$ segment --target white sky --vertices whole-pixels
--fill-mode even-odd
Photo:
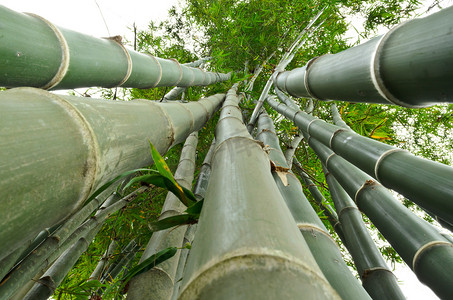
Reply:
[[[95,0],[80,0],[74,1],[52,0],[2,0],[0,4],[12,9],[21,12],[29,12],[37,14],[47,19],[56,25],[98,37],[104,37],[117,35],[126,36],[132,40],[131,29],[134,21],[139,29],[145,29],[150,20],[159,21],[166,19],[168,9],[173,5],[177,5],[178,0],[97,0],[97,5]],[[421,299],[425,300],[438,299],[431,290],[420,283],[410,269],[405,266],[398,266],[394,272],[400,282],[401,287],[407,299],[412,300]],[[105,23],[107,24],[109,31],[107,29]]]

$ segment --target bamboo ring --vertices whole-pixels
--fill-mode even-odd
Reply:
[[[333,139],[338,133],[342,132],[347,131],[347,129],[341,128],[337,129],[331,136],[329,142],[329,146],[332,150],[332,143]]]
[[[378,175],[379,166],[380,166],[384,158],[391,154],[397,152],[401,152],[406,150],[396,148],[395,149],[391,149],[386,151],[380,155],[380,156],[376,162],[375,165],[374,176],[380,183],[381,181]]]
[[[159,75],[157,81],[147,88],[153,88],[157,86],[161,80],[162,78],[162,67],[159,62],[153,55],[149,54],[147,55],[152,58],[156,63],[159,67]]]
[[[70,54],[69,47],[65,38],[60,30],[56,26],[46,19],[38,15],[31,13],[25,13],[28,15],[39,19],[45,23],[55,34],[59,42],[62,52],[62,57],[59,68],[54,76],[48,83],[40,88],[48,90],[52,88],[59,84],[65,76],[68,70],[69,66],[70,58]]]
[[[412,269],[415,273],[416,264],[417,264],[420,257],[423,253],[426,250],[432,247],[440,245],[446,245],[452,247],[453,247],[453,244],[449,242],[445,241],[432,241],[425,244],[418,249],[413,258],[412,265]]]
[[[315,57],[309,60],[305,66],[304,75],[304,86],[307,92],[310,96],[312,98],[319,100],[325,100],[315,95],[312,91],[309,86],[309,82],[308,77],[309,73],[309,69],[317,60],[323,56],[328,55],[330,54],[323,54],[323,55]]]
[[[121,41],[115,38],[111,37],[106,37],[108,38],[103,38],[105,39],[114,41],[117,44],[121,47],[126,56],[127,62],[128,62],[128,66],[126,74],[122,80],[114,86],[120,86],[124,84],[129,78],[132,72],[132,60],[130,54]]]

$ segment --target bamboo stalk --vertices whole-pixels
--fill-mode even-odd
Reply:
[[[281,196],[269,171],[269,159],[258,143],[252,139],[242,120],[242,115],[238,105],[239,99],[236,95],[236,87],[233,87],[227,95],[216,130],[216,147],[212,163],[212,170],[196,235],[183,279],[180,299],[232,299],[239,295],[245,299],[275,299],[281,297],[282,287],[286,298],[299,298],[302,294],[311,299],[320,298],[338,298],[337,294],[328,283],[317,266],[311,254]]]
[[[275,109],[294,122],[304,132],[315,138],[330,148],[339,155],[379,181],[383,186],[395,190],[423,208],[448,222],[453,222],[453,168],[449,166],[415,156],[406,151],[397,148],[359,135],[348,129],[329,124],[303,112],[297,111],[283,104],[279,104],[269,97],[267,102]]]
[[[150,140],[161,153],[165,153],[171,146],[183,141],[192,132],[200,129],[203,125],[215,112],[225,96],[218,94],[196,102],[184,103],[155,103],[154,101],[136,100],[126,102],[56,95],[38,89],[28,88],[17,88],[0,93],[0,127],[4,129],[0,134],[0,155],[5,163],[0,170],[0,188],[2,200],[0,204],[0,259],[10,253],[25,241],[33,238],[38,232],[59,222],[78,209],[96,189],[123,172],[148,165],[152,163],[149,147]],[[24,183],[28,188],[24,189]]]
[[[105,275],[104,282],[106,282],[111,283],[123,270],[124,269],[132,262],[140,248],[140,246],[133,240],[132,242],[131,240],[131,245],[125,253],[125,255],[117,262],[112,270],[106,274]]]
[[[323,100],[339,100],[351,102],[361,102],[394,104],[409,107],[422,107],[444,102],[453,102],[453,87],[451,83],[453,76],[453,55],[451,51],[453,44],[453,35],[451,31],[453,24],[451,16],[453,7],[447,7],[439,12],[421,19],[416,19],[400,24],[385,34],[362,44],[333,55],[325,55],[312,59],[303,67],[279,73],[274,79],[275,86],[295,97],[307,97]]]
[[[127,299],[169,299],[173,292],[178,261],[181,252],[180,248],[174,256],[148,271],[141,274],[133,278],[130,282],[130,287],[128,290]],[[179,164],[174,176],[176,181],[187,189],[191,189],[193,180],[195,167],[196,149],[198,141],[198,133],[194,132],[188,137],[181,152]],[[141,262],[160,251],[170,247],[182,247],[187,226],[178,226],[175,228],[171,228],[153,233],[143,254],[139,262]],[[183,214],[185,207],[182,203],[173,193],[169,192],[165,200],[159,220],[169,217]]]
[[[124,260],[127,255],[133,251],[135,256],[135,248],[137,244],[134,238],[128,244],[121,249],[115,260],[115,261],[110,264],[108,269],[103,273],[101,278],[100,281],[102,283],[109,281],[109,282],[113,281],[114,277],[113,271],[119,264],[121,265],[120,270],[124,265],[124,264],[120,262],[124,262],[128,259]],[[102,293],[102,289],[101,289],[97,291],[101,293]],[[115,276],[118,275],[117,273]]]
[[[367,175],[333,152],[314,138],[310,138],[309,144],[319,157],[322,162],[342,186],[354,201],[359,209],[368,216],[368,217],[399,254],[406,263],[414,272],[420,281],[428,286],[441,298],[447,298],[453,294],[452,280],[453,276],[453,245],[428,223],[414,214],[393,197],[388,190],[374,181]]]
[[[114,252],[116,250],[117,244],[116,240],[112,240],[104,254],[99,261],[99,262],[96,266],[93,272],[90,276],[89,280],[100,280],[102,275],[103,274],[108,261],[109,261],[110,257]]]
[[[330,173],[324,168],[325,175],[334,204],[339,216],[343,231],[346,245],[353,259],[356,266],[364,287],[373,299],[406,299],[398,285],[397,279],[385,262],[375,243],[369,234],[363,222],[362,215],[353,201]]]
[[[152,88],[158,86],[181,86],[208,85],[229,79],[231,74],[225,74],[206,72],[200,69],[179,64],[176,60],[158,58],[127,49],[122,45],[120,36],[100,39],[56,26],[38,15],[18,13],[0,5],[0,16],[3,26],[2,34],[3,44],[0,53],[0,64],[3,70],[0,76],[0,86],[9,87],[29,86],[47,89],[69,89],[83,87],[98,86],[110,88],[116,86],[140,88]]]
[[[300,182],[289,169],[284,156],[280,148],[279,143],[272,120],[266,113],[262,113],[258,119],[258,133],[256,138],[264,143],[269,149],[269,157],[275,166],[272,173],[277,186],[309,247],[311,252],[324,275],[332,286],[338,293],[342,299],[370,299],[367,293],[360,285],[356,279],[349,270],[336,243],[330,235],[304,195]]]

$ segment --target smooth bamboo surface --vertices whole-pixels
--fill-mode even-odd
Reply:
[[[0,63],[2,70],[0,77],[0,86],[12,88],[26,86],[36,87],[46,89],[69,89],[96,86],[109,88],[117,86],[139,88],[151,88],[159,86],[205,86],[230,79],[230,74],[214,73],[180,64],[176,60],[157,58],[151,55],[143,54],[127,49],[122,45],[120,36],[105,38],[97,38],[59,27],[37,15],[19,13],[0,5],[2,46],[0,50]]]
[[[204,124],[215,112],[225,96],[221,93],[196,102],[184,103],[159,103],[145,100],[121,101],[108,101],[100,99],[56,95],[38,89],[28,88],[17,88],[0,93],[0,156],[2,160],[0,171],[0,191],[1,195],[0,210],[0,253],[3,258],[24,242],[33,238],[38,232],[59,222],[81,207],[87,197],[99,187],[123,172],[152,164],[152,159],[150,153],[149,142],[153,143],[160,153],[165,153],[172,145],[184,141],[191,132],[201,129]]]
[[[453,102],[453,54],[451,50],[453,46],[453,7],[447,7],[439,12],[420,19],[416,19],[400,24],[385,34],[360,45],[353,47],[333,55],[325,55],[311,60],[305,66],[289,71],[281,72],[274,81],[276,87],[296,97],[308,97],[323,100],[338,100],[352,102],[359,102],[393,104],[409,107],[422,107],[444,102]]]

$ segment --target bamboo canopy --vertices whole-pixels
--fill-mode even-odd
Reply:
[[[70,30],[58,27],[42,17],[32,14],[24,14],[13,11],[0,5],[2,45],[0,49],[0,63],[2,70],[0,77],[0,86],[11,88],[24,86],[48,89],[71,89],[75,88],[97,86],[109,88],[118,86],[144,89],[162,86],[204,86],[230,79],[230,74],[215,73],[180,64],[175,59],[161,59],[148,54],[142,54],[124,47],[119,36],[104,38],[97,38]]]
[[[213,156],[211,174],[194,242],[188,260],[181,287],[181,299],[233,299],[239,296],[243,299],[278,299],[283,293],[287,299],[295,299],[303,295],[311,299],[338,299],[338,295],[327,282],[318,267],[281,196],[269,170],[269,159],[259,144],[251,138],[243,122],[242,115],[238,105],[239,100],[234,87],[228,92],[216,130],[216,149]]]
[[[304,67],[279,73],[274,80],[275,86],[295,97],[307,97],[322,100],[339,100],[351,102],[360,102],[394,104],[409,107],[422,107],[444,102],[453,103],[453,54],[451,50],[453,46],[453,7],[449,7],[424,18],[411,20],[397,26],[385,34],[360,45],[348,49],[333,55],[326,55],[311,59]]]
[[[172,295],[174,287],[177,267],[181,252],[180,248],[174,256],[148,271],[141,274],[131,280],[127,295],[127,299],[169,299]],[[179,163],[174,176],[176,181],[182,186],[191,190],[195,168],[196,148],[198,141],[198,133],[194,131],[187,139],[182,149]],[[153,233],[139,262],[141,262],[160,251],[173,246],[182,247],[187,226],[178,226],[175,228],[170,228]],[[172,193],[169,191],[165,200],[159,220],[182,214],[186,208],[184,204]]]
[[[18,88],[5,91],[0,94],[0,146],[0,153],[3,163],[0,173],[0,188],[2,200],[0,204],[0,251],[2,258],[13,251],[24,242],[33,238],[43,229],[55,225],[80,207],[85,201],[98,187],[126,171],[151,164],[149,141],[153,143],[160,153],[165,153],[171,146],[184,141],[191,132],[199,130],[217,109],[224,98],[223,94],[214,95],[196,102],[184,103],[157,103],[145,100],[121,101],[107,101],[100,99],[55,95],[42,90],[31,88]]]
[[[348,129],[329,124],[324,121],[276,102],[272,98],[268,98],[268,103],[275,109],[293,121],[301,130],[330,148],[336,153],[368,174],[376,179],[385,187],[395,190],[433,214],[448,222],[453,222],[453,168],[449,166],[412,155],[408,152],[357,134]]]

